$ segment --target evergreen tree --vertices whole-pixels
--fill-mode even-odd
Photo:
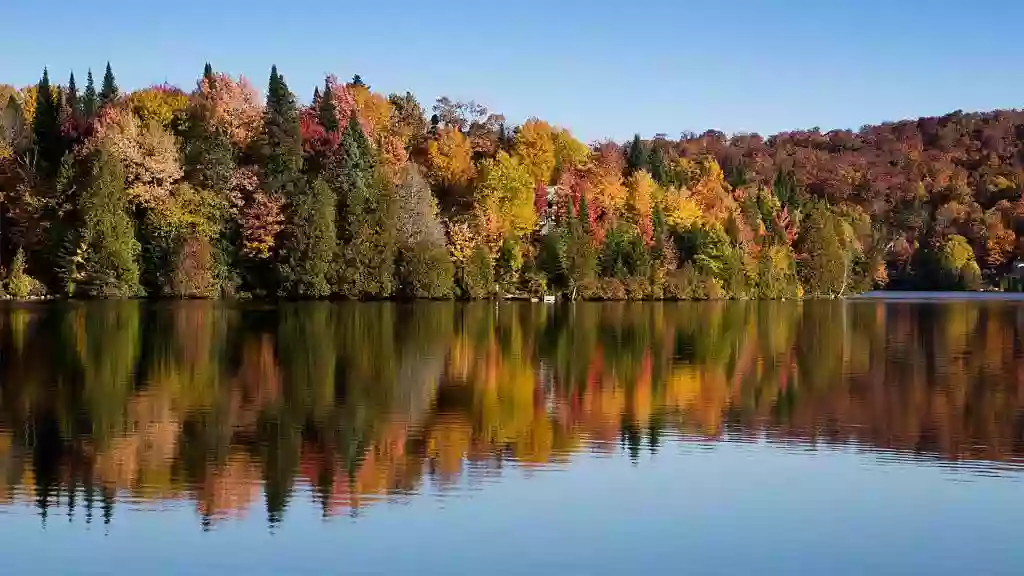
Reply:
[[[49,80],[48,71],[44,68],[43,75],[37,86],[35,113],[32,124],[32,132],[38,161],[42,169],[41,173],[46,177],[53,177],[58,169],[64,152],[63,139],[60,128],[59,109],[55,102],[55,96]]]
[[[811,210],[802,228],[797,244],[799,256],[798,276],[808,295],[817,296],[835,296],[843,294],[847,287],[850,263],[840,240],[838,217],[832,213],[824,203],[820,203]]]
[[[652,148],[648,160],[648,169],[653,179],[661,185],[667,184],[669,178],[668,169],[663,148],[656,143]]]
[[[585,233],[589,235],[591,232],[590,214],[585,194],[580,197],[579,208],[579,219],[580,225]]]
[[[321,179],[317,179],[309,185],[303,186],[292,202],[289,223],[284,234],[282,266],[281,264],[282,295],[309,298],[320,298],[330,295],[332,274],[337,242],[334,219],[336,202],[333,190]]]
[[[294,96],[290,91],[284,79],[273,65],[271,72],[268,87],[263,129],[260,139],[260,153],[264,167],[262,188],[268,194],[285,200],[287,221],[297,222],[295,210],[302,204],[302,148],[298,112]],[[278,281],[290,282],[291,273],[282,275],[282,271],[289,266],[282,262],[274,276],[273,269],[260,265],[260,271],[255,271],[256,283],[269,284]],[[279,246],[282,254],[298,255],[303,253],[303,248],[294,244],[296,239],[294,234],[283,234]],[[270,286],[262,285],[257,288],[269,290]]]
[[[122,165],[112,153],[102,147],[91,157],[92,169],[91,178],[80,199],[79,211],[81,216],[80,245],[84,247],[83,268],[78,278],[81,282],[79,289],[85,295],[96,297],[132,297],[140,294],[139,271],[137,262],[140,246],[135,237],[133,223],[128,213],[128,200],[124,184],[125,180]]]
[[[337,133],[340,129],[340,123],[333,95],[333,91],[329,82],[325,82],[325,87],[322,95],[319,100],[317,110],[320,123],[328,134]]]
[[[205,80],[213,82],[214,77],[214,71],[210,62],[206,62],[204,66],[203,77]]]
[[[392,220],[391,189],[384,180],[376,177],[373,151],[354,113],[341,136],[340,153],[331,172],[339,198],[337,227],[344,256],[344,264],[340,281],[340,291],[351,297],[388,297],[393,291],[394,234],[389,224]]]
[[[647,147],[641,139],[639,134],[636,134],[633,139],[627,150],[626,159],[626,171],[628,176],[640,170],[648,170],[649,166],[649,153]]]
[[[322,96],[318,86],[314,88],[314,92],[312,100],[312,109],[318,111],[320,110]]]
[[[90,68],[87,73],[87,84],[83,95],[82,110],[84,116],[89,119],[93,118],[97,112],[99,103],[97,93],[95,87],[93,75]]]
[[[110,64],[108,61],[105,71],[101,89],[99,96],[100,104],[104,105],[114,101],[118,98],[119,90]]]
[[[369,88],[364,82],[359,74],[355,74],[351,80],[350,85],[354,87],[358,87]]]
[[[71,71],[69,78],[68,84],[65,96],[65,102],[69,109],[73,118],[77,118],[81,116],[82,110],[75,78],[74,73]]]
[[[302,155],[299,119],[295,99],[282,76],[278,74],[277,68],[273,65],[270,77],[264,119],[263,131],[260,139],[261,155],[264,161],[264,190],[269,193],[282,195],[286,200],[290,200],[301,174],[302,164]]]

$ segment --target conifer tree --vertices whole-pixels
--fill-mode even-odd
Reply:
[[[312,101],[312,109],[319,112],[321,104],[321,98],[322,98],[319,86],[315,86]]]
[[[84,251],[79,290],[85,295],[97,297],[132,297],[140,294],[140,276],[137,262],[140,246],[135,237],[133,224],[128,212],[128,201],[123,168],[117,158],[102,146],[91,157],[92,171],[89,181],[80,199],[79,209],[82,220],[79,239]]]
[[[84,116],[89,119],[95,116],[99,104],[93,76],[90,68],[87,73],[87,84],[83,95],[82,110]]]
[[[389,297],[393,290],[394,234],[388,223],[392,220],[391,190],[384,180],[376,177],[373,151],[354,113],[341,136],[340,153],[333,173],[339,198],[337,228],[343,249],[344,259],[340,290],[349,297]]]
[[[661,146],[655,145],[652,148],[648,157],[648,169],[653,179],[661,185],[666,185],[668,178],[668,170],[666,164],[664,151]]]
[[[49,80],[48,71],[44,68],[43,75],[37,86],[35,109],[32,125],[32,132],[38,161],[42,169],[42,174],[47,177],[53,177],[58,169],[64,152],[60,126],[59,109],[55,102],[54,92]]]
[[[302,186],[290,205],[290,218],[284,234],[283,255],[281,267],[282,295],[306,298],[322,298],[330,295],[337,240],[335,229],[335,196],[333,190],[321,179],[316,179],[312,183]]]
[[[117,99],[119,92],[110,63],[108,61],[105,71],[101,89],[99,95],[100,105],[107,104]]]
[[[286,208],[286,221],[292,224],[279,239],[280,260],[276,275],[282,292],[286,290],[299,294],[309,283],[318,288],[317,282],[308,283],[301,276],[306,267],[304,262],[299,262],[308,252],[308,247],[301,243],[306,231],[300,231],[301,223],[315,209],[309,209],[305,204],[302,176],[302,154],[299,118],[295,99],[284,79],[273,65],[269,79],[263,129],[260,139],[260,153],[264,166],[262,187],[266,194],[284,199]]]
[[[337,133],[340,129],[340,124],[334,99],[332,86],[329,82],[325,82],[325,87],[322,95],[319,100],[317,109],[320,123],[324,128],[327,133]]]
[[[73,118],[77,118],[80,117],[82,110],[75,78],[74,73],[71,71],[69,78],[65,96],[65,102],[69,109]]]
[[[285,81],[274,66],[271,71],[264,119],[263,131],[260,142],[262,156],[264,160],[264,190],[269,193],[281,195],[289,201],[301,175],[302,163],[300,126],[296,102]]]
[[[649,170],[649,153],[647,148],[637,133],[628,148],[626,156],[626,167],[627,175],[630,175],[640,170]]]
[[[214,78],[214,71],[210,62],[206,62],[204,66],[203,78],[211,82]]]

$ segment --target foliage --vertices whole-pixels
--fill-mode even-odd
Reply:
[[[171,85],[163,84],[132,92],[127,98],[127,104],[143,125],[147,125],[151,122],[156,123],[164,129],[173,132],[183,120],[186,109],[189,104],[189,97],[180,89]]]
[[[206,67],[190,94],[164,83],[121,96],[109,63],[98,88],[89,71],[81,95],[73,73],[66,87],[53,86],[45,69],[39,83],[19,89],[0,84],[0,191],[3,201],[0,247],[9,268],[19,247],[43,290],[58,294],[133,295],[214,297],[236,293],[306,297],[346,296],[353,298],[491,296],[497,289],[522,295],[554,291],[571,298],[757,298],[836,297],[877,287],[967,289],[1009,285],[1024,252],[1023,111],[954,114],[823,133],[817,130],[727,136],[719,131],[588,145],[541,119],[530,118],[516,128],[477,102],[437,98],[429,121],[413,93],[377,94],[357,76],[347,84],[328,74],[309,106],[302,106],[273,67],[264,104],[247,80]]]
[[[82,223],[78,236],[81,269],[72,273],[73,292],[95,297],[132,297],[141,294],[139,271],[136,259],[141,247],[135,237],[133,224],[128,213],[129,199],[124,185],[125,173],[116,154],[108,148],[102,146],[90,154],[91,174],[86,188],[82,194],[79,207]]]
[[[23,249],[19,249],[16,254],[11,264],[11,268],[7,276],[4,287],[7,294],[14,298],[23,299],[32,296],[41,296],[44,292],[44,288],[38,281],[27,274],[26,256]]]
[[[533,230],[536,223],[536,215],[533,205],[534,178],[530,173],[530,169],[517,158],[500,151],[496,158],[486,160],[482,163],[480,178],[476,188],[476,204],[478,217],[484,224],[485,230],[490,238],[522,236]]]
[[[304,298],[323,298],[332,293],[332,278],[337,251],[335,226],[336,202],[333,190],[320,178],[303,187],[291,202],[289,222],[285,229],[281,270],[283,295]]]

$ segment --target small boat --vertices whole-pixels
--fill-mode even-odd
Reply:
[[[547,303],[553,303],[556,301],[556,297],[553,295],[548,295],[544,296],[544,302]]]

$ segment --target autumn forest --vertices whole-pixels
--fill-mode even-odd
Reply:
[[[47,69],[32,87],[0,86],[0,257],[5,296],[353,299],[419,298],[474,299],[502,295],[559,295],[572,299],[703,299],[833,297],[874,289],[1016,289],[1015,265],[1024,250],[1024,112],[953,113],[850,130],[801,130],[769,136],[712,132],[618,142],[581,143],[568,130],[532,117],[518,126],[480,104],[441,97],[425,106],[411,93],[380,94],[358,75],[345,83],[333,75],[299,97],[274,66],[262,97],[250,81],[206,66],[192,91],[161,84],[124,94],[109,63],[102,77],[55,79]]]

